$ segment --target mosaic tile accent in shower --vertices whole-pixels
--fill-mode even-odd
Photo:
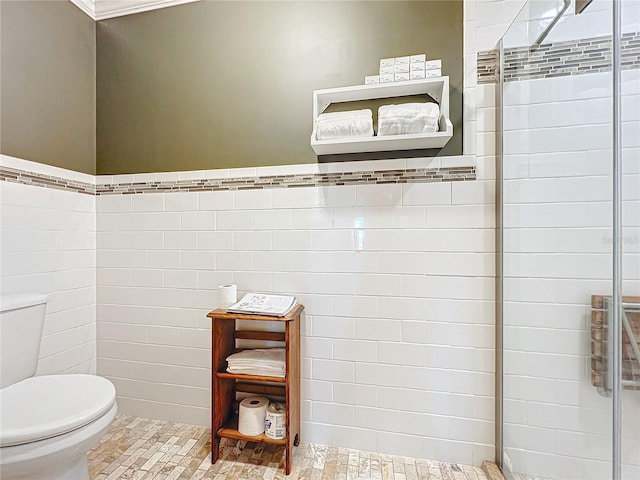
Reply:
[[[418,168],[345,172],[260,176],[172,181],[163,181],[116,183],[93,185],[6,167],[0,167],[0,180],[49,188],[63,189],[91,195],[140,194],[149,193],[194,192],[212,191],[331,186],[367,184],[414,183],[469,181],[477,179],[475,166],[462,166],[464,167]]]
[[[59,177],[36,173],[2,166],[0,169],[0,181],[4,181],[42,187],[62,190],[66,190],[91,195],[95,195],[96,192],[95,185],[83,182],[69,180]]]
[[[499,59],[499,52],[496,50],[488,50],[490,51],[478,52],[477,57],[477,80],[479,84],[495,83],[497,80],[496,73],[497,75],[497,67]]]
[[[611,71],[611,36],[602,36],[573,41],[568,41],[543,44],[533,51],[530,47],[505,48],[504,77],[506,82],[603,72]],[[623,34],[621,41],[622,58],[621,65],[623,70],[636,69],[640,68],[640,31]],[[484,52],[479,52],[477,57],[478,71],[477,78],[479,84],[496,83],[496,71],[499,53],[495,50]]]

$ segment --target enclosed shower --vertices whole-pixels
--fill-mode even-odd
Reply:
[[[497,432],[498,459],[507,478],[521,480],[546,479],[571,480],[640,480],[640,2],[636,0],[563,0],[529,0],[495,49],[498,125],[499,231],[498,322],[498,387]]]

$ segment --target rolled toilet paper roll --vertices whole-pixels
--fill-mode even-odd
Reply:
[[[238,431],[243,435],[252,436],[256,436],[264,433],[265,427],[266,410],[269,403],[269,400],[263,397],[254,396],[243,399],[240,404],[239,409]]]
[[[228,285],[221,285],[217,287],[216,292],[216,300],[218,308],[225,309],[229,307],[237,302],[237,285],[233,284]]]

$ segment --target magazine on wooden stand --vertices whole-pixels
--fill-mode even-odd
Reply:
[[[226,309],[226,313],[240,313],[245,314],[268,315],[272,316],[283,317],[297,305],[297,300],[294,296],[276,295],[261,293],[248,293],[243,296],[241,300]]]

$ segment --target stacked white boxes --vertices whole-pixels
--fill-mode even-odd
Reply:
[[[426,56],[427,55],[423,54],[411,56],[410,67],[410,80],[414,80],[425,79],[425,68]]]
[[[398,82],[399,81],[408,81],[409,79],[410,61],[410,57],[406,56],[402,57],[396,57],[394,67],[394,81]]]
[[[425,61],[425,74],[426,78],[438,77],[442,76],[441,70],[442,66],[442,61],[439,59],[435,60]]]
[[[365,85],[373,84],[398,82],[438,77],[442,76],[441,64],[441,60],[426,60],[426,54],[415,55],[380,59],[379,75],[365,76]]]

